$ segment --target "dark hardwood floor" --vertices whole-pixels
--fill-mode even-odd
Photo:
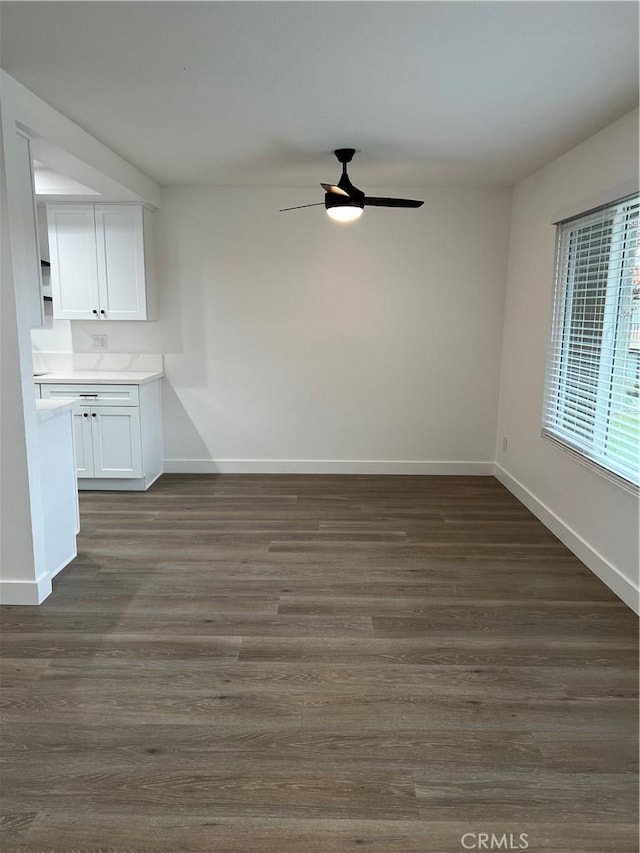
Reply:
[[[165,476],[147,493],[82,493],[79,556],[55,581],[53,594],[40,608],[2,608],[2,851],[205,853],[447,853],[469,849],[523,849],[561,853],[634,853],[637,849],[637,622],[635,616],[492,477]]]

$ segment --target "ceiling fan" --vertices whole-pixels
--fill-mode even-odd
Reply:
[[[356,149],[350,148],[335,149],[335,156],[342,165],[342,174],[337,184],[320,183],[325,191],[325,198],[324,202],[298,206],[282,209],[278,212],[288,211],[315,206],[324,205],[329,216],[336,221],[347,222],[352,221],[360,217],[365,206],[391,207],[402,208],[416,208],[422,206],[424,202],[418,200],[367,196],[359,189],[352,184],[347,173],[347,165],[356,153]]]

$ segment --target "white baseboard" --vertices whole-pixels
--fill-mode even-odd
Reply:
[[[234,473],[287,474],[318,474],[437,475],[493,476],[493,462],[465,462],[346,460],[280,459],[273,460],[265,459],[164,459],[164,473],[199,474]]]
[[[78,478],[78,491],[146,491],[161,476],[162,472],[159,472],[151,476],[139,478]]]
[[[47,576],[36,581],[20,581],[4,580],[0,582],[0,604],[5,605],[38,605],[43,601],[51,594],[52,588],[51,577]]]
[[[77,557],[77,542],[76,538],[79,533],[79,529],[78,529],[73,539],[72,548],[67,557],[62,559],[58,565],[54,569],[50,571],[49,577],[49,581],[56,577],[63,569]]]
[[[620,598],[636,613],[640,613],[640,589],[611,563],[541,501],[520,482],[496,463],[494,467],[495,477],[517,498],[592,571]]]

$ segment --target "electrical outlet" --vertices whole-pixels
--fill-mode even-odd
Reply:
[[[508,437],[503,435],[502,440],[502,450],[505,452],[509,451],[508,450]]]
[[[91,335],[92,345],[92,350],[105,351],[108,349],[108,340],[107,335],[99,334]]]

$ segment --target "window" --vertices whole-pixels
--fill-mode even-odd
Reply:
[[[542,432],[610,472],[638,486],[640,461],[640,259],[638,235],[639,198],[634,196],[558,224],[553,317],[547,371]]]

